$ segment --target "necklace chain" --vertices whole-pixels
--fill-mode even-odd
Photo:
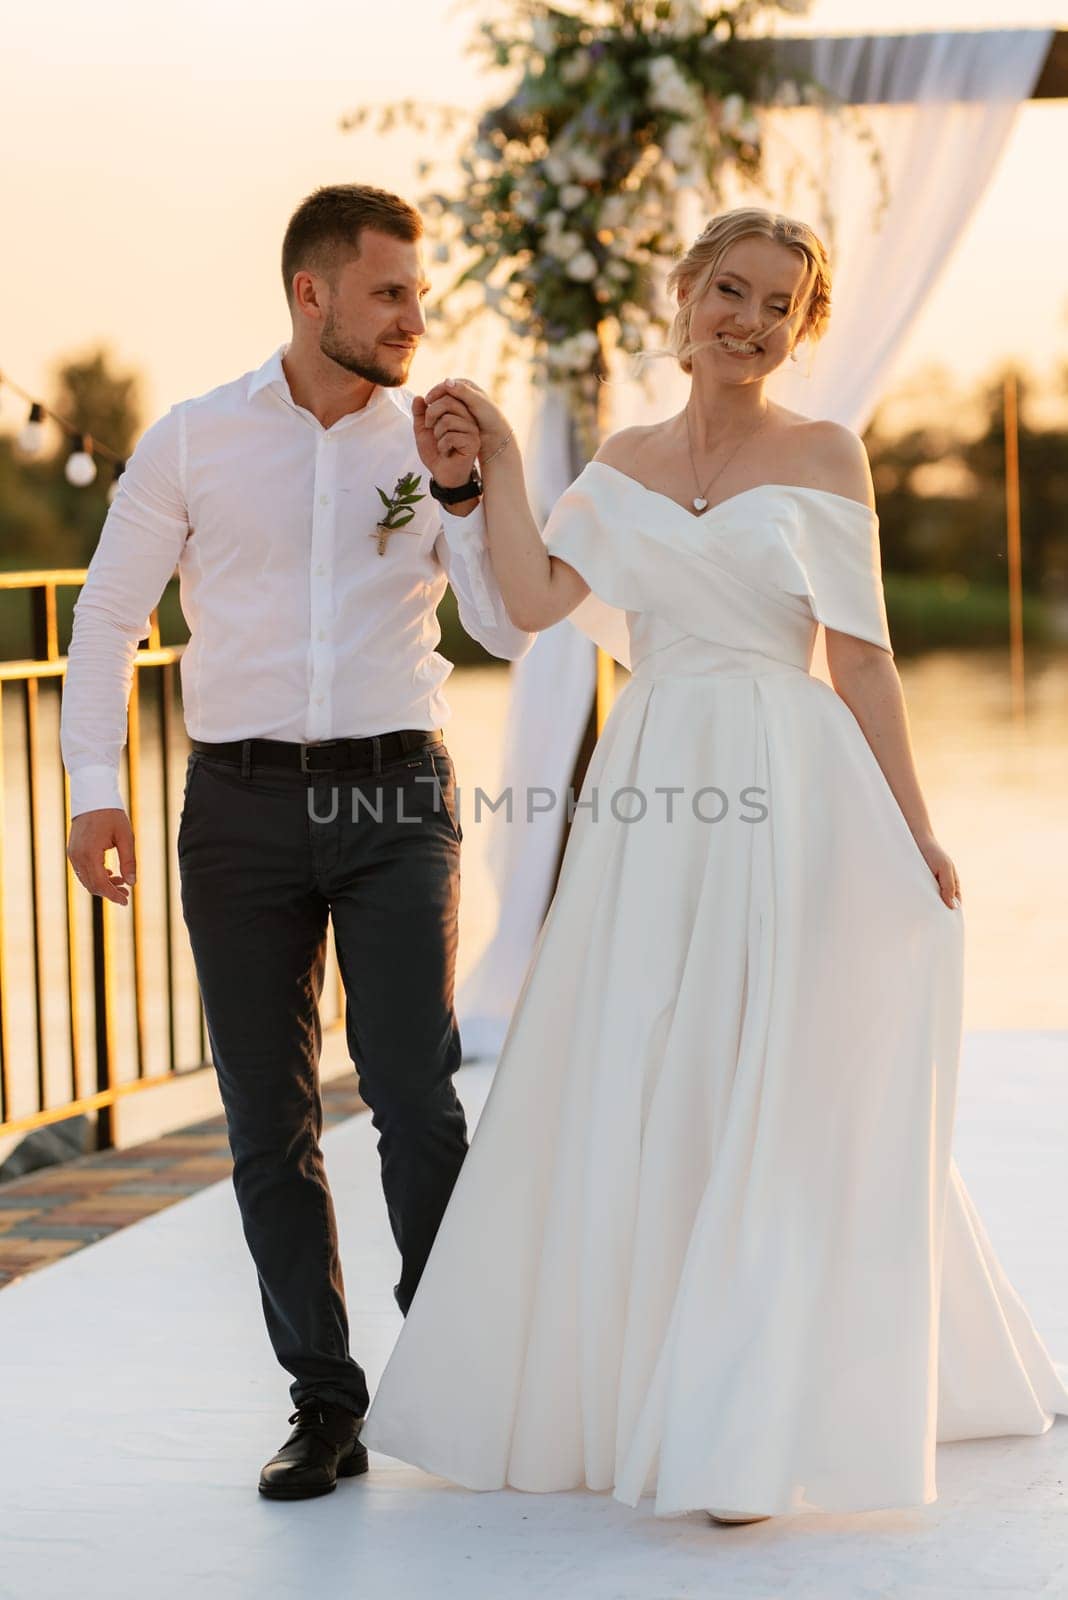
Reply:
[[[766,404],[764,411],[758,424],[747,432],[712,475],[702,489],[698,475],[694,455],[689,406],[686,410],[686,427],[691,467],[697,492],[693,499],[694,511],[703,512],[708,506],[707,493],[708,489],[733,458],[743,443],[755,436],[767,419],[768,409]]]

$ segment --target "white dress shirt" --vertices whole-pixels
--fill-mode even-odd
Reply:
[[[137,642],[149,637],[149,617],[177,566],[182,609],[191,633],[180,667],[186,729],[191,737],[216,742],[258,737],[305,743],[444,725],[451,713],[441,688],[453,665],[435,649],[441,637],[435,611],[450,582],[464,629],[496,656],[514,660],[526,653],[535,638],[511,624],[490,566],[482,505],[464,517],[452,515],[427,494],[429,476],[415,449],[410,391],[377,386],[365,407],[326,427],[292,399],[282,362],[283,344],[259,370],[175,406],[144,433],[124,470],[77,603],[62,704],[61,748],[71,782],[72,814],[123,804],[118,777]],[[399,477],[418,473],[424,495],[407,527],[390,533],[383,556],[377,551],[376,524],[385,513],[377,488],[392,496]]]

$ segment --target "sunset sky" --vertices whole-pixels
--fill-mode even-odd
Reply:
[[[191,0],[166,8],[136,0],[98,0],[92,7],[61,4],[19,7],[6,16],[0,83],[4,247],[1,257],[0,371],[47,399],[55,360],[106,340],[121,368],[142,372],[145,423],[173,403],[258,366],[289,334],[277,260],[285,222],[300,198],[321,183],[366,180],[416,196],[415,162],[424,152],[413,135],[343,134],[338,119],[355,105],[410,96],[478,109],[492,94],[478,62],[464,53],[480,8],[431,0],[384,6],[361,0],[305,0],[300,8],[274,0]],[[911,335],[894,376],[900,382],[930,362],[942,362],[965,383],[1014,353],[1043,378],[1068,359],[1068,223],[1059,197],[1068,145],[1068,101],[1026,107],[987,196]],[[1066,0],[816,0],[807,19],[784,18],[779,31],[899,31],[907,28],[1068,25]],[[447,371],[444,352],[423,347],[413,371],[413,385],[427,385]],[[6,391],[0,407],[0,429],[17,429],[26,409]],[[483,379],[475,346],[448,360]]]

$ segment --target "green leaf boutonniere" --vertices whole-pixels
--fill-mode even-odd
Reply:
[[[385,516],[377,523],[375,531],[371,536],[377,538],[379,555],[384,555],[387,541],[391,532],[405,528],[414,518],[414,505],[425,497],[425,493],[417,493],[422,477],[414,473],[410,473],[398,479],[391,498],[382,488],[375,486],[385,508]]]

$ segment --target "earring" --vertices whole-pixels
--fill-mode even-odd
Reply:
[[[799,360],[795,349],[791,349],[790,354],[790,360],[795,363]]]

